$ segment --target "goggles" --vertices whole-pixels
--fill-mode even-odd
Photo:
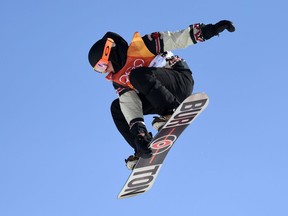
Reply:
[[[114,43],[114,40],[110,38],[107,38],[104,48],[102,56],[100,60],[96,63],[94,67],[93,66],[94,71],[101,73],[105,73],[108,67],[108,61],[110,54],[112,48]]]

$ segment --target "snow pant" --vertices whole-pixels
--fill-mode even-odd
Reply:
[[[193,90],[194,82],[191,70],[177,70],[162,68],[147,68],[143,67],[132,70],[130,77],[130,81],[133,86],[139,91],[139,96],[142,102],[143,114],[145,115],[150,114],[154,114],[165,115],[167,111],[177,107],[183,101],[191,94]],[[130,132],[130,128],[120,108],[119,99],[117,99],[112,102],[111,107],[111,113],[115,124],[117,128],[122,135],[131,147],[135,149],[134,138]]]

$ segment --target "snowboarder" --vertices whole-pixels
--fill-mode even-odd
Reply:
[[[207,40],[226,30],[233,33],[235,29],[232,22],[227,20],[223,20],[215,24],[210,24],[206,25],[201,23],[191,25],[185,29],[174,32],[155,32],[141,37],[137,31],[133,37],[130,45],[119,35],[113,32],[108,32],[91,47],[88,56],[89,62],[95,71],[101,73],[108,73],[106,78],[112,82],[118,96],[111,104],[111,113],[116,127],[128,143],[134,150],[134,155],[129,156],[125,161],[128,169],[133,169],[139,157],[146,158],[151,157],[151,151],[149,148],[149,143],[152,139],[152,134],[148,132],[144,122],[144,115],[151,114],[159,114],[152,122],[153,127],[159,130],[162,127],[182,101],[192,93],[194,82],[191,71],[188,66],[185,60],[172,53],[171,50],[182,48]]]

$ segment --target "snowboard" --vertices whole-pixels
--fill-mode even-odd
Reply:
[[[191,95],[184,100],[179,106],[168,121],[159,132],[155,135],[150,144],[150,147],[152,151],[152,157],[146,159],[140,158],[131,173],[129,177],[121,191],[118,196],[119,199],[135,196],[144,193],[150,189],[153,185],[158,174],[169,151],[178,138],[182,133],[208,105],[209,100],[208,96],[204,93],[197,93]]]

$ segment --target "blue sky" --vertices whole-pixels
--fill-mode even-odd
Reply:
[[[56,1],[13,0],[1,2],[0,56],[0,216],[64,216],[121,215],[134,214],[138,215],[243,216],[288,216],[288,184],[287,91],[287,49],[288,45],[287,14],[287,4],[284,0],[268,1],[253,0],[233,1],[226,0],[198,2],[188,1],[147,1],[143,2],[127,1],[90,1],[60,0]],[[194,74],[195,84],[194,92],[206,92],[210,98],[210,105],[183,134],[170,152],[152,189],[144,195],[117,201],[117,195],[130,173],[124,165],[124,159],[133,152],[117,131],[110,115],[110,104],[116,97],[111,84],[101,75],[94,73],[87,60],[87,54],[91,45],[108,31],[119,32],[129,43],[134,32],[139,31],[142,35],[156,31],[176,31],[198,22],[215,23],[222,19],[228,19],[234,22],[237,31],[233,34],[226,32],[203,43],[173,52],[187,60]],[[150,130],[156,132],[150,127],[151,115],[146,120]]]

